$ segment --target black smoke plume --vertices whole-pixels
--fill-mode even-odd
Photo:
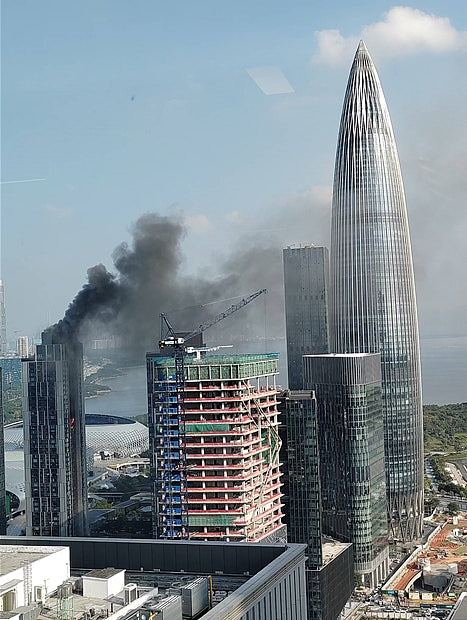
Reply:
[[[176,331],[190,331],[234,302],[230,298],[245,295],[266,287],[268,293],[205,333],[205,341],[210,344],[234,344],[234,351],[248,352],[284,351],[284,315],[282,249],[289,243],[326,243],[328,238],[330,197],[330,189],[318,187],[287,199],[255,220],[247,220],[238,229],[238,241],[231,255],[216,257],[214,261],[216,277],[204,274],[197,277],[184,275],[182,246],[187,231],[182,219],[150,213],[141,216],[131,228],[132,239],[130,243],[122,243],[112,252],[113,268],[110,272],[101,264],[88,269],[88,281],[74,298],[61,321],[49,329],[58,334],[69,335],[82,341],[114,334],[122,340],[127,356],[141,361],[145,351],[154,350],[159,337],[159,314],[166,311]]]
[[[279,250],[252,248],[242,251],[235,259],[231,257],[221,266],[221,276],[213,278],[185,276],[181,273],[182,259],[182,244],[186,231],[181,220],[152,213],[141,216],[132,227],[132,244],[122,243],[115,249],[112,256],[115,271],[109,272],[102,263],[87,270],[88,280],[70,304],[63,319],[46,331],[58,340],[85,340],[91,337],[100,337],[103,333],[120,335],[126,349],[139,357],[146,350],[154,349],[159,333],[159,312],[167,312],[176,329],[180,331],[191,330],[210,316],[222,310],[232,302],[226,301],[212,306],[206,303],[248,293],[273,284],[268,274],[274,266],[281,270]],[[237,336],[246,340],[257,332],[256,323],[263,330],[261,317],[258,321],[256,316],[264,310],[261,304],[253,313],[249,307],[242,310],[242,316],[230,323],[229,336],[233,335],[233,325],[239,328]],[[263,264],[270,265],[260,278],[258,272]],[[271,263],[271,253],[275,255]]]
[[[46,338],[55,339],[59,342],[76,340],[84,323],[93,319],[103,323],[114,320],[118,315],[123,300],[122,291],[114,275],[108,272],[104,265],[99,264],[87,270],[88,281],[76,296],[68,308],[63,319],[43,332]]]

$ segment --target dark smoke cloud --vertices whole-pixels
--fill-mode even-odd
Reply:
[[[45,331],[45,335],[54,336],[60,339],[72,340],[77,337],[84,322],[94,319],[102,323],[114,320],[118,314],[123,302],[123,291],[113,274],[109,273],[103,264],[99,264],[87,270],[88,281],[78,293],[68,308],[63,319]]]
[[[230,269],[218,278],[210,280],[202,277],[188,277],[181,274],[182,257],[182,242],[186,232],[183,224],[179,219],[151,213],[141,216],[132,227],[132,244],[122,243],[113,252],[114,273],[109,272],[104,265],[97,265],[88,269],[88,281],[74,298],[61,321],[49,329],[48,333],[58,337],[84,339],[102,336],[103,332],[121,335],[127,349],[138,355],[149,349],[154,349],[158,336],[160,311],[168,312],[177,330],[191,330],[208,317],[223,308],[202,307],[206,302],[248,292],[247,283],[240,282],[239,274],[232,263]],[[255,287],[263,286],[259,281]]]
[[[269,293],[205,333],[205,341],[214,344],[234,344],[236,350],[264,351],[268,346],[274,350],[283,350],[284,324],[282,247],[295,241],[308,242],[323,242],[327,237],[330,191],[319,188],[284,200],[266,215],[261,226],[250,226],[238,230],[239,240],[234,251],[229,256],[218,256],[212,263],[216,265],[217,277],[188,276],[183,273],[184,259],[182,250],[186,229],[182,219],[150,213],[139,218],[131,228],[132,243],[122,243],[112,252],[113,268],[110,272],[102,263],[88,269],[88,281],[74,298],[61,321],[50,329],[57,335],[86,340],[112,334],[120,336],[129,355],[140,360],[146,351],[154,349],[159,336],[159,314],[166,311],[176,330],[187,332],[230,305],[229,298],[250,293],[265,287]],[[245,229],[255,229],[255,235],[245,233]],[[209,303],[221,299],[217,305]],[[267,345],[266,339],[276,344]]]

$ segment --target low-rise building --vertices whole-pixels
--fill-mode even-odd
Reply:
[[[81,618],[107,618],[111,620],[143,620],[151,617],[160,620],[251,620],[302,620],[307,617],[307,606],[305,576],[305,545],[275,545],[239,543],[81,538],[0,537],[0,560],[4,549],[18,574],[5,573],[5,579],[10,583],[8,592],[19,584],[30,593],[29,597],[6,598],[7,617],[22,620],[77,620]],[[35,560],[50,559],[38,570],[34,569]],[[60,562],[51,560],[58,551],[63,552]],[[33,606],[27,610],[21,608],[25,602]],[[37,590],[43,583],[45,590]]]
[[[10,545],[6,543],[0,545],[0,609],[2,618],[10,617],[5,613],[21,610],[26,607],[43,602],[45,598],[56,592],[58,587],[70,577],[70,557],[69,548],[65,546],[39,546],[32,544],[20,545]],[[5,537],[2,542],[9,540]]]

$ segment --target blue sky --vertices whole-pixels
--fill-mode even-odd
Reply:
[[[354,43],[368,24],[383,23],[366,30],[388,101],[399,146],[412,225],[423,333],[450,332],[436,324],[442,296],[452,312],[451,322],[465,314],[466,288],[453,294],[451,286],[432,291],[442,272],[467,257],[465,202],[466,125],[467,61],[467,10],[463,1],[419,2],[399,17],[388,2],[216,0],[155,1],[83,0],[79,2],[3,0],[2,13],[2,180],[44,177],[46,182],[2,185],[2,274],[7,290],[9,330],[31,333],[59,317],[84,280],[87,267],[101,261],[111,266],[111,250],[128,236],[129,224],[146,211],[184,215],[189,231],[185,244],[186,270],[196,271],[207,265],[215,272],[216,258],[253,231],[265,242],[327,241],[321,210],[328,207],[339,118]],[[247,74],[248,67],[280,67],[296,92],[267,97]],[[445,257],[458,244],[455,262]],[[467,319],[463,319],[459,332],[467,334]],[[406,24],[410,35],[394,40],[403,31]],[[305,219],[291,222],[290,213]],[[449,23],[436,21],[438,17],[449,18]]]

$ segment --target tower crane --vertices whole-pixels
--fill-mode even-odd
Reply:
[[[159,402],[158,431],[160,438],[159,450],[165,466],[159,474],[156,467],[157,486],[156,496],[158,519],[162,518],[162,522],[156,525],[156,535],[168,538],[188,538],[188,514],[185,496],[187,489],[187,467],[184,399],[185,387],[185,358],[189,343],[192,339],[249,304],[268,290],[261,289],[236,303],[183,336],[176,332],[165,313],[161,313],[161,334],[159,345],[161,351],[166,350],[174,359],[175,372],[174,377],[174,391],[168,392],[166,406]]]

